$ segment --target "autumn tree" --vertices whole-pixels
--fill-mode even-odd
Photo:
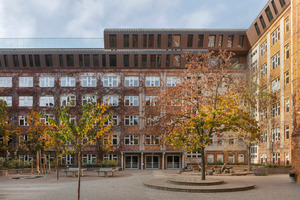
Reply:
[[[165,135],[165,139],[167,143],[179,148],[188,152],[201,151],[201,155],[202,174],[201,179],[205,181],[205,148],[210,143],[210,139],[215,133],[220,135],[233,129],[233,122],[240,118],[238,110],[238,101],[232,92],[235,87],[236,76],[241,75],[231,70],[231,64],[230,60],[233,54],[225,51],[221,51],[217,53],[212,52],[208,53],[199,53],[196,55],[186,54],[187,63],[185,69],[178,74],[175,85],[170,84],[157,98],[156,106],[153,106],[148,115],[159,117],[156,125]]]

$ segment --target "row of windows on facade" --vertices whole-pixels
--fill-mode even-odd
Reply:
[[[288,165],[290,164],[289,153],[290,152],[285,152],[284,154],[285,158],[285,162],[283,163],[281,163],[280,158],[280,153],[272,153],[271,156],[272,160],[271,160],[271,164],[279,165],[279,164],[283,164]],[[270,163],[267,163],[267,154],[265,153],[261,153],[260,156],[260,164],[264,165],[269,164],[270,164]]]
[[[280,90],[281,86],[280,77],[276,77],[273,81],[272,79],[271,85],[272,87],[271,89],[272,93],[275,93]],[[284,83],[283,83],[285,87],[288,87],[290,83],[290,75],[289,71],[285,71],[287,72],[284,72]],[[263,65],[261,69],[261,75],[262,77],[267,76],[264,74],[268,73],[266,71],[266,65]],[[262,89],[267,92],[267,86],[264,86]]]
[[[207,161],[208,163],[212,163],[216,161],[215,160],[218,162],[224,162],[224,154],[217,153],[216,156],[216,160],[215,158],[215,154],[208,153],[207,156]],[[201,153],[199,152],[190,152],[192,153],[188,153],[187,156],[189,158],[201,158]],[[228,158],[228,162],[230,163],[234,163],[236,162],[235,158],[235,154],[229,153]],[[244,154],[238,154],[238,158],[237,162],[240,163],[244,163],[245,159],[244,158]]]
[[[154,48],[156,42],[156,48],[161,48],[161,34],[157,34],[157,35],[156,39],[154,34],[143,34],[143,48]],[[167,43],[167,47],[170,48],[182,48],[182,44],[181,35],[179,34],[168,34]],[[223,47],[224,40],[223,42],[224,35],[209,35],[208,39],[208,43],[207,46],[211,48],[217,47],[219,48]],[[115,35],[111,34],[110,36],[109,34],[109,42],[110,48],[117,48],[117,35]],[[139,35],[133,33],[132,38],[132,48],[138,48],[139,46],[138,41],[139,43]],[[204,35],[200,33],[197,37],[197,47],[199,48],[203,48],[204,42]],[[125,48],[129,48],[130,42],[130,38],[128,34],[124,34],[123,37],[123,47]],[[228,35],[226,48],[230,48],[234,46],[234,35]],[[193,47],[194,39],[194,35],[192,34],[188,34],[188,36],[186,46],[191,48]],[[237,46],[241,48],[242,47],[244,46],[244,40],[245,36],[243,35],[239,35],[238,44]],[[216,47],[216,39],[218,36],[218,44]]]
[[[274,128],[272,129],[271,130],[271,140],[269,141],[273,142],[280,141],[280,128]],[[289,140],[290,136],[290,132],[289,125],[285,125],[284,128],[284,140]],[[267,142],[268,134],[266,130],[261,132],[260,142],[262,143],[266,143]]]
[[[172,55],[168,54],[164,55],[160,54],[150,54],[152,55],[144,54],[141,55],[137,54],[132,55],[126,54],[123,57],[123,66],[126,67],[132,66],[135,67],[147,67],[150,63],[150,67],[159,67],[163,66],[170,67],[171,65],[175,67],[181,67],[181,54]],[[59,67],[65,67],[64,61],[66,58],[66,67],[74,67],[75,59],[79,59],[78,60],[79,67],[92,67],[90,66],[98,67],[100,66],[99,61],[99,54],[92,54],[92,61],[89,54],[83,54],[85,55],[79,54],[78,56],[70,54],[67,54],[65,59],[64,55],[59,55]],[[19,62],[19,55],[12,55],[13,65],[15,67],[41,67],[41,55],[21,55]],[[109,66],[114,67],[119,66],[118,61],[118,56],[115,54],[105,55],[107,54],[102,54],[102,67],[107,67],[107,55],[109,59]],[[44,55],[45,65],[47,67],[53,67],[53,55],[49,54],[50,55]],[[8,55],[3,55],[4,64],[2,64],[0,58],[0,67],[9,67]],[[162,59],[163,55],[165,58],[165,63],[162,63]],[[133,63],[130,62],[130,57],[133,56]],[[28,62],[26,58],[26,57],[28,57]],[[139,62],[141,58],[141,63]],[[150,62],[148,64],[148,59]]]
[[[119,77],[115,76],[104,76],[102,80],[103,84],[103,87],[118,87],[120,83]],[[97,78],[93,76],[81,76],[81,87],[97,87]],[[124,87],[139,87],[139,76],[129,76],[124,78]],[[60,77],[60,87],[76,87],[76,77]],[[156,76],[146,76],[145,87],[160,87],[160,77]],[[55,77],[39,77],[39,87],[54,87]],[[19,77],[19,87],[33,87],[33,77]],[[12,87],[12,77],[0,77],[0,87]],[[179,83],[179,78],[174,76],[170,77],[167,77],[167,86],[172,87],[176,86],[176,83]]]
[[[274,117],[280,116],[280,102],[279,102],[272,104],[271,116]],[[261,108],[260,115],[260,120],[263,121],[267,120],[268,118],[268,113],[267,108],[263,108],[262,110]],[[284,100],[284,109],[285,113],[289,113],[290,109],[290,102],[289,98],[288,98]],[[257,114],[256,110],[255,108],[255,114],[256,112]],[[256,114],[255,115],[254,117],[256,117]]]
[[[269,22],[271,22],[274,18],[274,17],[271,10],[269,6],[265,9],[265,13],[267,17]],[[263,16],[261,15],[259,18],[260,23],[262,28],[265,29],[267,27]],[[273,10],[276,16],[278,14],[278,10],[276,5],[274,1],[275,0],[272,0],[271,3]],[[288,16],[285,20],[285,32],[288,32],[290,30],[289,25],[289,18]],[[254,25],[258,36],[259,34],[260,36],[261,32],[257,22]],[[285,6],[286,4],[285,0],[279,0],[281,7]]]

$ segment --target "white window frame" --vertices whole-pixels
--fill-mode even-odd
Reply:
[[[290,80],[289,77],[289,71],[286,71],[285,74],[285,86],[289,85]]]
[[[279,102],[272,104],[272,117],[275,117],[280,115],[280,102]]]
[[[272,69],[273,69],[277,68],[280,64],[280,52],[276,53],[272,58]]]
[[[25,116],[19,116],[19,126],[29,126],[29,125],[26,121],[26,120]],[[21,121],[23,121],[23,124],[22,122],[23,125],[21,125]]]
[[[33,96],[19,96],[19,107],[32,107],[33,105]]]
[[[285,60],[289,59],[290,57],[290,50],[289,45],[288,43],[285,47]]]
[[[285,111],[287,114],[290,110],[290,105],[289,98],[288,98],[286,99],[285,100]]]
[[[92,103],[97,103],[97,99],[96,96],[90,95],[83,95],[82,98],[82,105],[84,105],[90,101],[94,102]]]
[[[61,87],[75,87],[76,85],[76,78],[74,77],[61,77]]]
[[[125,78],[124,83],[125,87],[139,87],[139,77],[135,76],[128,76],[126,77]]]
[[[103,79],[103,87],[118,87],[119,83],[118,77],[116,76],[104,76]]]
[[[52,96],[41,96],[39,99],[39,106],[42,107],[53,107],[55,104],[54,97]]]
[[[2,100],[6,102],[7,106],[7,107],[11,107],[12,105],[12,96],[0,96],[0,100]]]
[[[272,164],[280,164],[280,153],[272,153]]]
[[[261,56],[264,55],[267,51],[267,40],[265,41],[261,44]]]
[[[278,28],[274,30],[271,34],[271,44],[273,45],[277,43],[280,39],[280,27],[278,27]]]
[[[267,164],[267,154],[265,153],[261,153],[260,156],[260,164],[264,165]]]
[[[224,155],[222,154],[217,154],[217,161],[224,162]]]
[[[68,103],[73,102],[69,105],[72,107],[76,106],[76,96],[74,95],[67,95],[65,96],[61,96],[60,102],[61,104],[61,106],[66,106]]]
[[[267,131],[262,131],[261,134],[261,141],[259,142],[263,143],[267,142]]]
[[[285,152],[285,165],[289,165],[290,164],[289,159],[290,161],[289,156],[289,152]]]
[[[54,77],[39,77],[39,87],[54,87]]]
[[[160,78],[157,76],[147,76],[146,79],[146,87],[159,87],[160,85]]]
[[[289,32],[290,31],[289,18],[288,16],[285,20],[285,33]]]
[[[92,76],[82,76],[81,79],[81,86],[84,87],[97,87],[97,81],[96,77]]]
[[[46,125],[50,125],[50,123],[48,119],[50,119],[48,118],[54,119],[54,115],[50,114],[44,114],[42,118],[40,118],[40,121],[45,123]]]
[[[104,154],[103,159],[104,160],[114,160],[118,161],[118,155],[112,154]]]
[[[146,135],[145,140],[145,144],[148,145],[159,145],[160,140],[159,136],[155,135]]]
[[[124,101],[125,106],[139,106],[139,96],[125,96]]]
[[[157,96],[146,96],[146,105],[153,106],[155,106],[157,99],[156,101]]]
[[[289,132],[289,125],[285,125],[284,127],[285,139],[285,140],[289,140],[290,137]]]
[[[125,127],[126,126],[135,126],[139,125],[139,116],[137,115],[125,115],[124,120]]]
[[[261,78],[262,78],[267,75],[267,63],[264,63],[261,67]]]
[[[103,99],[103,103],[104,101],[106,105],[114,106],[118,106],[119,100],[119,96],[104,96]]]
[[[213,163],[214,161],[214,154],[207,154],[207,162],[209,163]]]
[[[180,81],[179,77],[171,76],[173,77],[167,77],[167,87],[176,87],[176,83],[177,85]]]
[[[274,93],[280,90],[280,77],[278,77],[272,81],[272,93]]]
[[[0,77],[0,88],[3,87],[12,87],[12,77]]]
[[[272,131],[272,142],[279,141],[280,141],[280,128],[273,128]]]
[[[19,77],[19,87],[22,87],[20,88],[25,87],[33,87],[33,77]]]
[[[97,155],[95,154],[83,154],[82,160],[82,164],[86,165],[91,164],[97,164]],[[83,161],[86,160],[86,162]]]
[[[138,145],[139,143],[139,136],[137,135],[125,135],[124,140],[124,144],[127,145]]]
[[[113,126],[117,126],[118,124],[118,120],[119,120],[117,115],[114,115],[110,117],[112,118],[103,124],[106,126],[107,126],[111,124],[113,122],[115,122],[111,125]]]
[[[118,135],[114,134],[113,135],[112,133],[111,138],[110,144],[115,146],[119,144],[119,139]],[[103,145],[106,145],[107,143],[108,137],[110,136],[105,136],[103,141]]]

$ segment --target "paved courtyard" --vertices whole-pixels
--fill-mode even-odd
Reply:
[[[210,200],[219,199],[268,200],[299,200],[300,196],[300,184],[295,184],[290,182],[288,175],[271,175],[262,177],[254,176],[237,176],[239,177],[223,176],[218,178],[225,181],[236,180],[246,183],[251,183],[255,184],[255,189],[241,192],[223,193],[218,193],[212,194],[171,192],[167,191],[151,189],[143,186],[143,181],[155,178],[161,178],[169,176],[177,176],[176,171],[165,171],[157,170],[149,171],[128,170],[117,172],[115,177],[97,177],[96,172],[87,172],[82,179],[82,192],[81,199],[86,200],[133,200],[169,200],[193,199]],[[55,174],[53,173],[44,178],[34,179],[22,179],[14,180],[9,176],[4,176],[0,177],[0,199],[52,200],[72,200],[76,199],[77,189],[77,178],[73,177],[66,177],[62,173],[59,182],[55,178]]]

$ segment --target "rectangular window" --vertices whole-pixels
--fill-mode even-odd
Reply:
[[[88,54],[84,54],[84,63],[85,67],[90,67],[90,55]]]
[[[192,47],[193,45],[193,35],[191,34],[188,35],[187,47]]]
[[[265,54],[267,51],[267,40],[263,42],[261,46],[261,56]]]
[[[153,48],[154,46],[154,35],[153,34],[149,34],[148,42],[148,46],[149,48]]]
[[[11,107],[12,105],[12,96],[0,96],[0,100],[2,100],[6,102],[7,106],[7,107]]]
[[[279,26],[276,30],[271,33],[271,45],[273,45],[279,41],[280,37],[280,28]]]
[[[262,26],[264,30],[266,28],[266,24],[264,20],[263,16],[259,16],[261,17],[259,18]]]
[[[105,67],[106,67],[106,55],[104,54],[102,54],[102,66]]]
[[[212,47],[210,48],[215,47],[215,43],[216,37],[215,35],[210,35],[209,38],[208,43],[208,47]]]
[[[125,135],[125,145],[138,145],[139,141],[139,136],[137,135]]]
[[[138,62],[139,64],[138,59],[138,54],[135,54],[134,57],[134,67],[138,67]]]
[[[281,5],[282,8],[286,3],[285,0],[279,0],[279,1]]]
[[[275,117],[280,115],[280,102],[273,104],[272,107],[272,117]]]
[[[285,139],[288,140],[289,140],[289,127],[287,124],[285,127],[284,125],[285,135]]]
[[[118,77],[116,76],[104,76],[103,81],[103,86],[106,87],[118,87],[119,83],[118,82]]]
[[[52,67],[53,66],[52,55],[45,55],[46,68],[47,67]]]
[[[170,65],[170,55],[168,53],[166,56],[166,67],[169,67]]]
[[[146,77],[146,87],[159,87],[160,86],[160,82],[159,77],[158,77],[148,76],[150,77]]]
[[[261,68],[261,78],[262,78],[267,75],[267,63],[264,63]]]
[[[198,35],[198,47],[201,47],[202,48],[204,44],[204,35],[200,34],[202,35]]]
[[[125,87],[138,87],[139,85],[139,77],[125,77]]]
[[[93,154],[83,154],[82,160],[83,159],[82,163],[83,165],[92,164],[97,164],[96,160],[97,161],[96,157],[97,159],[97,156]]]
[[[110,67],[116,67],[117,66],[116,55],[109,55],[109,59]]]
[[[82,105],[84,105],[90,102],[97,103],[97,98],[95,96],[87,95],[83,95],[82,98]]]
[[[275,141],[280,141],[280,128],[275,128],[273,129],[272,130],[272,139],[273,143]]]
[[[288,113],[290,109],[289,110],[290,106],[289,98],[288,98],[286,99],[285,100],[285,112]]]
[[[273,15],[271,11],[269,5],[265,10],[265,12],[270,23],[273,19]]]
[[[218,47],[221,48],[223,43],[223,35],[219,35]]]
[[[133,48],[138,48],[138,35],[133,35],[132,38],[132,44]]]
[[[142,56],[142,67],[147,67],[147,56],[148,55],[144,54]]]
[[[64,55],[59,55],[59,59],[60,67],[64,67],[63,56]]]
[[[286,71],[285,74],[285,86],[289,85],[289,71]]]
[[[272,153],[272,164],[279,165],[280,163],[280,153]]]
[[[157,96],[146,96],[146,105],[153,106],[155,106],[155,104],[157,100],[157,98],[156,100]]]
[[[66,55],[67,61],[67,66],[69,67],[73,67],[74,65],[74,56],[70,54],[71,55]]]
[[[125,48],[128,47],[129,47],[129,35],[123,35],[123,44]]]
[[[18,55],[13,55],[14,68],[15,67],[19,67],[19,64]]]
[[[156,62],[157,66],[157,67],[161,67],[161,54],[158,54],[157,57],[157,64]]]
[[[12,77],[0,77],[0,87],[12,87]]]
[[[123,59],[124,67],[129,67],[129,55],[127,54],[125,55],[123,55]]]
[[[157,37],[157,48],[160,48],[161,46],[161,34],[158,34]]]
[[[22,63],[23,67],[26,67],[27,66],[26,62],[26,58],[25,55],[20,56],[22,57]]]
[[[108,140],[111,145],[118,145],[118,135],[112,134],[114,135],[105,136],[104,139],[103,144],[108,144]]]
[[[96,77],[87,76],[83,76],[81,80],[81,83],[82,87],[95,87],[97,86],[97,82]]]
[[[244,35],[241,35],[239,36],[238,47],[242,48],[244,44]]]
[[[143,37],[143,47],[146,48],[147,48],[147,34],[144,34]]]
[[[290,164],[289,161],[289,152],[285,152],[285,165],[289,165]]]
[[[8,60],[7,55],[3,55],[4,59],[5,68],[6,67],[8,67]]]
[[[110,48],[116,48],[117,44],[117,39],[116,35],[109,35],[109,42]]]
[[[105,154],[103,158],[103,160],[113,160],[118,161],[118,156],[117,155],[109,154]]]
[[[19,96],[19,106],[22,107],[28,107],[26,106],[31,107],[33,106],[33,96]]]
[[[289,32],[290,28],[289,23],[289,18],[286,18],[285,21],[285,33]]]
[[[172,36],[170,33],[168,36],[167,43],[167,47],[170,48],[172,47]]]
[[[53,107],[54,105],[54,97],[52,96],[42,96],[41,98],[40,96],[39,106],[42,107]]]
[[[40,56],[38,55],[34,55],[35,66],[38,67],[42,66],[40,64]]]
[[[54,87],[54,77],[40,77],[39,80],[39,87]]]
[[[167,77],[167,87],[175,87],[178,82],[179,84],[179,78],[177,77]]]
[[[146,145],[159,145],[159,136],[153,135],[146,135],[146,140],[145,141]]]
[[[265,120],[267,119],[267,108],[261,110],[260,120],[264,121]]]
[[[26,120],[25,116],[19,116],[19,126],[29,126],[29,125],[26,121]]]
[[[257,23],[254,24],[257,34],[258,35],[262,34],[261,33],[261,32]]]
[[[98,54],[94,54],[93,57],[93,61],[94,67],[99,67],[99,55]]]
[[[110,117],[109,120],[104,123],[105,126],[107,126],[111,124],[113,125],[111,126],[115,126],[119,125],[118,120],[118,116],[114,115]]]
[[[125,96],[125,106],[138,106],[139,104],[139,96]]]
[[[67,96],[61,96],[61,106],[67,106],[65,105],[70,104],[71,107],[74,107],[76,104],[76,96],[74,95],[69,95]]]
[[[256,73],[257,69],[257,59],[255,62],[251,64],[251,69],[252,73]]]
[[[179,35],[174,35],[173,38],[173,42],[172,43],[174,48],[180,48],[181,46],[181,36]]]
[[[274,1],[275,0],[272,0],[271,3],[274,10],[275,14],[278,14],[278,10]]]
[[[75,81],[75,77],[61,77],[61,87],[75,87],[76,82]]]
[[[138,120],[139,116],[137,115],[128,115],[130,116],[125,116],[125,125],[128,126],[136,126],[140,123],[138,123],[139,119]]]
[[[156,125],[157,125],[158,120],[159,122],[159,117],[157,116],[149,116],[147,120],[147,125],[151,126]]]
[[[119,98],[118,96],[104,96],[103,98],[103,102],[107,103],[105,104],[107,105],[114,106],[118,106]]]
[[[228,38],[227,47],[231,48],[229,47],[233,47],[233,43],[234,35],[228,35]]]
[[[279,52],[273,56],[272,59],[272,69],[274,69],[280,65],[280,52]]]
[[[181,55],[174,55],[173,58],[174,58],[173,61],[173,66],[176,67],[180,67],[181,63],[180,64],[181,60]]]
[[[289,45],[288,43],[285,47],[285,59],[289,59],[290,55]]]
[[[150,55],[150,67],[156,67],[156,55]]]
[[[33,87],[33,77],[19,77],[19,87]]]
[[[263,131],[262,133],[261,131],[261,143],[263,143],[267,142],[267,131]]]

